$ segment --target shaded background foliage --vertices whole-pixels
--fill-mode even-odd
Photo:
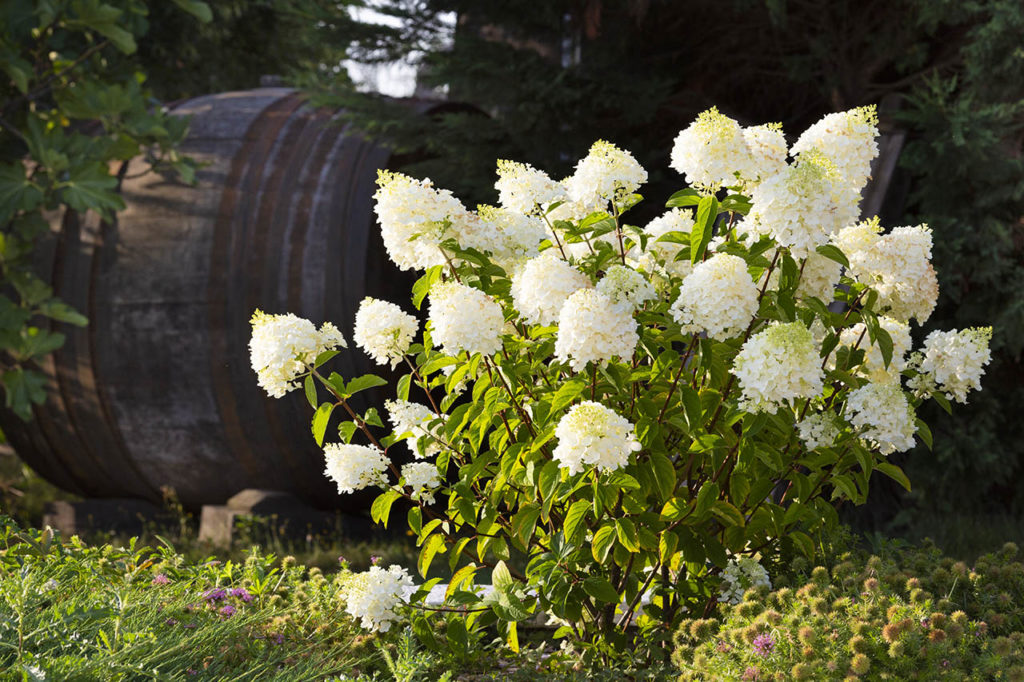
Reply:
[[[1024,398],[1022,269],[1024,188],[1021,148],[1024,119],[1024,6],[1015,0],[840,0],[824,3],[813,0],[573,0],[484,2],[480,0],[252,0],[210,0],[211,22],[201,23],[175,3],[108,0],[124,10],[140,47],[134,54],[102,53],[120,73],[145,74],[146,94],[166,102],[214,91],[255,87],[264,73],[288,76],[320,104],[343,107],[367,134],[387,138],[407,158],[406,172],[429,177],[470,203],[493,202],[493,158],[524,160],[561,177],[599,136],[631,150],[651,173],[647,196],[668,196],[682,180],[667,168],[672,139],[699,111],[713,105],[744,123],[780,121],[792,137],[822,115],[900,95],[901,106],[888,118],[909,132],[893,196],[884,209],[886,225],[930,223],[935,231],[934,259],[943,291],[939,306],[917,341],[931,329],[992,323],[994,357],[983,387],[955,417],[932,412],[922,415],[935,432],[935,453],[920,449],[899,458],[915,485],[909,496],[880,484],[868,505],[850,512],[862,528],[916,534],[940,530],[959,513],[1024,513],[1024,489],[1017,484],[1024,462],[1019,406]],[[421,86],[440,88],[454,104],[428,119],[382,96],[359,91],[339,62],[344,56],[366,63],[410,62],[419,65]],[[397,22],[377,25],[355,22],[347,9],[368,4]],[[4,84],[4,102],[16,96],[13,82]],[[31,5],[9,0],[4,9]],[[14,153],[4,137],[6,159]]]
[[[170,2],[152,2],[147,2],[150,31],[140,43],[137,58],[139,69],[146,73],[154,95],[165,102],[211,93],[259,87],[261,75],[288,77],[302,71],[328,71],[345,58],[346,42],[337,40],[339,35],[358,35],[359,27],[344,8],[351,3],[326,0],[213,0],[207,3],[213,20],[201,25]]]

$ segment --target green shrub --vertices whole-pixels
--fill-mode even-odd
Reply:
[[[1024,566],[1013,561],[1017,547],[1007,546],[1001,552],[980,558],[974,569],[944,557],[933,547],[894,550],[880,556],[846,555],[831,568],[816,567],[799,587],[748,591],[740,605],[722,608],[720,619],[693,619],[683,622],[676,633],[673,661],[682,672],[680,680],[734,679],[739,680],[950,679],[963,680],[1001,679],[1024,680],[1024,632],[1019,631]]]
[[[1024,631],[1024,565],[1018,559],[1018,547],[1008,542],[1000,551],[980,556],[971,568],[967,563],[942,555],[938,548],[926,542],[921,548],[903,548],[883,553],[883,559],[879,559],[879,576],[894,588],[911,580],[916,580],[924,591],[954,609],[962,610],[972,619],[984,621],[995,636]]]
[[[386,528],[397,500],[413,504],[403,520],[418,538],[421,585],[410,605],[449,574],[445,611],[465,622],[449,622],[447,641],[457,656],[465,653],[467,633],[500,622],[511,648],[518,649],[518,624],[547,613],[561,622],[554,636],[585,644],[606,661],[674,628],[685,610],[711,610],[718,599],[739,600],[736,581],[759,579],[757,560],[793,550],[814,556],[813,534],[835,523],[837,499],[863,504],[874,471],[911,487],[889,456],[932,438],[914,412],[924,399],[964,402],[967,390],[981,387],[990,328],[934,333],[912,354],[909,319],[926,320],[937,295],[928,226],[900,226],[884,236],[877,218],[854,224],[858,197],[876,152],[877,119],[873,106],[833,115],[805,131],[787,163],[783,132],[776,126],[763,127],[779,157],[757,171],[739,123],[712,107],[677,136],[672,164],[692,185],[668,198],[669,212],[643,228],[628,223],[648,175],[629,152],[599,140],[562,185],[528,164],[497,161],[500,208],[482,206],[474,213],[429,181],[380,170],[374,208],[388,255],[399,269],[425,271],[412,288],[414,307],[430,302],[419,343],[420,322],[393,302],[363,298],[352,329],[354,344],[381,365],[408,365],[386,406],[388,426],[374,407],[360,415],[348,401],[356,394],[389,386],[379,375],[345,377],[325,367],[347,345],[339,327],[284,314],[253,313],[250,358],[260,386],[275,399],[301,387],[313,411],[311,431],[340,494],[381,487],[369,511]],[[401,593],[414,585],[412,576],[396,566],[360,578],[375,588],[348,603],[366,628],[386,630],[400,620]],[[411,617],[412,630],[428,632],[437,608]],[[419,461],[404,464],[403,440]],[[720,150],[710,136],[739,141]],[[834,312],[826,303],[838,297],[846,311]],[[494,585],[486,596],[473,589],[477,583]]]

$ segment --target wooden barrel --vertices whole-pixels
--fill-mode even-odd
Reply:
[[[44,363],[49,380],[47,401],[27,424],[6,413],[1,425],[20,456],[45,478],[70,491],[93,497],[139,497],[159,501],[162,486],[171,486],[187,507],[220,502],[246,487],[289,491],[320,507],[345,503],[323,474],[323,456],[309,434],[310,409],[300,390],[274,401],[259,389],[248,356],[252,310],[295,313],[316,323],[333,320],[349,338],[356,307],[365,295],[407,303],[410,284],[387,259],[371,208],[376,170],[388,164],[389,152],[332,122],[333,113],[306,107],[298,93],[281,87],[203,96],[180,104],[174,112],[193,117],[183,152],[204,163],[194,188],[146,170],[142,158],[123,169],[122,194],[128,207],[110,224],[68,212],[54,229],[54,239],[40,250],[39,267],[51,277],[56,294],[89,317],[86,329],[65,328],[67,344]],[[353,348],[332,360],[332,367],[348,378],[377,370],[361,352]]]

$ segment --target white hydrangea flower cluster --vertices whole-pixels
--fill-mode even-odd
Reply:
[[[630,312],[640,308],[647,301],[655,299],[657,295],[653,287],[641,273],[622,265],[614,265],[609,268],[596,286],[596,290],[612,299],[615,303],[629,307]]]
[[[529,260],[512,278],[511,289],[514,306],[523,320],[529,324],[538,324],[549,326],[556,324],[563,304],[570,295],[581,288],[589,288],[592,284],[587,276],[568,263],[558,258],[553,249],[549,249],[538,256]]]
[[[698,115],[694,122],[678,134],[674,141],[670,157],[670,166],[683,175],[689,185],[708,191],[714,190],[723,185],[736,185],[735,173],[746,166],[750,151],[740,126],[737,121],[720,113],[716,106]]]
[[[897,227],[879,239],[875,247],[872,267],[873,281],[872,286],[878,291],[881,305],[888,307],[892,316],[906,320],[913,318],[922,323],[928,319],[935,307],[938,297],[938,282],[936,273],[930,261],[932,250],[932,231],[927,225]]]
[[[331,323],[325,322],[318,332],[313,323],[290,313],[278,315],[267,314],[257,308],[251,319],[252,334],[249,344],[251,366],[257,374],[259,385],[272,397],[279,398],[298,387],[297,377],[306,372],[306,366],[314,361],[319,354],[340,347],[347,347],[341,332]]]
[[[501,306],[481,290],[456,282],[445,282],[434,285],[429,294],[429,318],[434,345],[442,347],[445,354],[453,356],[464,350],[471,354],[491,355],[501,349],[502,343],[501,336],[504,325],[504,318]]]
[[[557,201],[565,201],[568,197],[565,187],[552,179],[545,173],[527,164],[505,160],[497,160],[498,181],[494,184],[499,193],[499,203],[506,209],[525,215],[541,214],[545,207]]]
[[[817,246],[827,243],[830,236],[855,221],[857,216],[859,195],[843,183],[834,165],[821,153],[813,149],[802,154],[796,162],[758,185],[751,194],[751,208],[745,224],[755,235],[769,235],[780,245],[788,247],[796,258],[803,258],[814,252]]]
[[[818,348],[809,329],[800,322],[776,323],[756,334],[746,341],[734,359],[733,374],[739,379],[742,391],[740,407],[748,412],[769,411],[773,412],[787,400],[816,397],[823,391],[824,372],[821,366]]]
[[[871,251],[879,240],[882,229],[878,217],[873,217],[845,227],[831,237],[830,241],[841,250],[850,262],[849,273],[855,279],[865,278],[869,273],[867,266],[871,257]]]
[[[398,305],[366,296],[361,302],[355,317],[353,338],[357,346],[362,349],[378,364],[396,366],[406,354],[418,329],[418,322],[415,317],[404,312]]]
[[[872,382],[851,391],[848,395],[846,406],[848,414],[847,419],[864,441],[877,448],[883,455],[910,450],[914,445],[914,435],[916,431],[915,415],[898,382],[889,381],[881,383]]]
[[[390,629],[391,624],[400,621],[396,611],[397,607],[406,602],[414,586],[413,580],[405,569],[397,565],[393,565],[386,569],[379,566],[373,566],[366,572],[354,575],[344,587],[344,596],[346,603],[346,612],[354,618],[359,619],[362,627],[373,631],[386,632]]]
[[[786,168],[787,146],[781,125],[776,122],[742,129],[743,136],[749,150],[748,162],[741,172],[745,187],[750,188],[772,176],[781,172]]]
[[[932,235],[930,228],[926,225],[896,227],[883,237],[877,217],[843,229],[833,238],[833,242],[843,251],[850,263],[849,273],[854,279],[875,289],[879,295],[880,309],[888,309],[890,315],[904,321],[914,318],[920,323],[925,322],[934,310],[938,296],[938,283],[935,271],[931,263]]]
[[[764,587],[771,590],[771,583],[767,572],[754,557],[744,557],[732,558],[722,574],[722,583],[720,587],[720,601],[731,604],[738,604],[742,601],[744,593],[750,589]]]
[[[835,288],[840,281],[842,265],[814,251],[808,255],[802,271],[796,293],[797,298],[814,297],[822,301],[827,305],[835,299]]]
[[[412,462],[402,466],[401,475],[405,485],[412,488],[411,498],[429,505],[435,503],[434,492],[442,483],[436,465],[430,462]]]
[[[840,331],[839,344],[865,350],[865,359],[861,369],[873,382],[880,382],[898,380],[901,372],[906,366],[906,357],[912,347],[912,342],[909,324],[887,316],[879,316],[879,326],[889,334],[893,343],[892,357],[887,369],[879,345],[870,343],[866,326],[861,322]]]
[[[553,452],[553,458],[561,468],[567,468],[570,474],[579,473],[592,466],[600,471],[612,471],[627,465],[631,453],[641,450],[641,445],[636,439],[632,424],[623,417],[604,405],[591,401],[583,401],[575,405],[560,419],[555,431],[558,444]]]
[[[852,189],[858,192],[865,186],[870,175],[870,164],[877,155],[878,120],[876,106],[870,105],[842,112],[828,114],[807,129],[792,147],[791,153],[795,156],[813,149],[825,154],[837,168],[840,175]]]
[[[386,472],[388,464],[381,450],[375,447],[354,444],[328,443],[324,448],[326,463],[325,474],[337,484],[339,493],[349,493],[369,487],[386,485]]]
[[[548,236],[545,224],[539,219],[518,212],[486,205],[479,205],[477,212],[479,222],[475,237],[463,245],[491,253],[495,262],[507,269],[516,263],[533,256],[537,255],[539,244]]]
[[[674,208],[649,222],[643,229],[648,234],[647,248],[641,251],[639,244],[633,247],[628,255],[636,267],[648,273],[660,275],[667,278],[675,277],[684,278],[692,272],[692,265],[689,259],[674,260],[684,245],[666,241],[658,241],[659,238],[671,232],[690,233],[695,223],[691,211],[680,208]]]
[[[964,329],[960,331],[933,331],[925,339],[923,351],[915,354],[911,366],[920,373],[909,384],[922,395],[934,389],[942,391],[948,399],[965,404],[969,390],[981,390],[980,381],[985,372],[984,367],[992,360],[989,345],[992,335],[992,327]]]
[[[440,433],[437,427],[431,428],[431,423],[439,417],[428,407],[424,405],[404,400],[386,400],[385,406],[394,434],[399,435],[406,433],[411,434],[406,440],[407,445],[414,456],[421,459],[432,457],[441,451]],[[442,415],[442,423],[446,416]]]
[[[464,206],[447,190],[436,190],[429,180],[418,180],[402,174],[381,170],[378,174],[378,189],[374,195],[376,212],[385,247],[392,261],[402,270],[427,268],[445,263],[445,258],[439,247],[440,241],[454,235],[444,228],[445,221],[465,222],[468,213]]]
[[[647,181],[647,172],[628,151],[622,150],[608,142],[599,140],[592,145],[587,156],[577,163],[574,174],[564,182],[570,199],[588,206],[603,206],[609,201],[613,202],[635,191]]]
[[[814,450],[825,447],[829,447],[834,444],[840,433],[832,413],[816,413],[805,418],[796,424],[799,436],[809,450]]]
[[[670,312],[685,332],[695,332],[706,331],[709,337],[723,341],[744,331],[758,310],[758,290],[747,269],[746,263],[742,258],[729,254],[716,254],[694,267],[693,272],[683,280],[678,299],[672,304]]]
[[[611,298],[593,289],[585,288],[578,290],[568,297],[563,305],[558,318],[558,329],[555,345],[555,357],[560,362],[569,363],[574,371],[584,371],[588,362],[603,364],[616,357],[626,360],[631,359],[639,337],[631,310],[615,303]]]
[[[767,124],[743,129],[737,121],[721,113],[714,107],[699,114],[693,123],[677,135],[671,153],[671,167],[685,176],[687,183],[703,191],[712,191],[721,186],[733,186],[738,184],[748,189],[783,170],[786,166],[787,146],[780,124]]]

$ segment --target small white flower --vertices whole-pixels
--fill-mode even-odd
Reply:
[[[764,587],[771,590],[771,583],[767,572],[753,557],[732,558],[726,568],[722,573],[722,583],[720,589],[722,603],[738,604],[742,601],[744,593],[748,590],[753,588]]]
[[[850,262],[849,271],[852,277],[859,279],[859,275],[867,274],[866,267],[870,252],[880,237],[881,228],[878,218],[874,217],[843,228],[831,238],[831,242],[845,254]]]
[[[41,682],[47,679],[46,671],[41,667],[34,665],[24,664],[23,668],[29,679],[33,682]]]
[[[407,352],[414,336],[418,329],[418,321],[393,303],[368,297],[363,299],[356,314],[353,336],[356,345],[364,350],[376,363],[381,365],[390,363],[392,367],[400,363]]]
[[[627,306],[631,311],[642,307],[645,302],[656,298],[656,292],[649,282],[638,272],[623,265],[615,265],[608,268],[604,276],[597,284],[596,290],[612,299],[615,303]]]
[[[587,157],[579,161],[573,175],[566,180],[566,186],[570,199],[588,206],[604,206],[607,201],[615,202],[624,196],[632,193],[647,181],[647,173],[631,154],[605,141],[599,140],[593,144]]]
[[[736,174],[750,166],[751,153],[740,126],[735,120],[720,113],[716,107],[700,113],[692,124],[678,134],[671,150],[671,168],[684,175],[687,184],[705,190],[713,190],[723,185],[730,186],[738,184]]]
[[[479,221],[475,237],[462,245],[491,253],[493,261],[509,271],[517,264],[539,253],[539,245],[547,236],[547,228],[540,219],[505,209],[480,204],[477,211]]]
[[[640,451],[641,447],[635,436],[632,424],[612,410],[597,402],[582,401],[569,409],[556,426],[555,437],[559,440],[552,456],[560,467],[569,469],[570,474],[576,474],[591,466],[602,471],[611,471],[625,466],[632,452]]]
[[[279,398],[299,386],[296,378],[307,371],[307,365],[313,362],[320,353],[340,347],[346,347],[346,343],[340,332],[333,324],[325,322],[318,331],[310,321],[298,317],[293,314],[270,315],[256,309],[251,319],[252,334],[249,344],[251,364],[258,377],[259,385],[272,397]]]
[[[832,413],[818,413],[808,416],[797,424],[799,436],[809,450],[815,450],[820,448],[833,446],[840,433]]]
[[[445,282],[434,285],[429,294],[429,316],[434,344],[443,348],[445,355],[454,356],[464,350],[471,354],[492,355],[502,348],[501,336],[504,322],[501,306],[481,290],[456,282]]]
[[[749,150],[749,160],[746,167],[739,169],[746,189],[751,189],[762,181],[784,170],[786,166],[787,152],[787,145],[781,124],[766,124],[758,126],[744,128],[742,134]]]
[[[828,114],[807,129],[793,146],[791,151],[794,157],[814,148],[826,155],[837,168],[841,177],[855,192],[860,192],[869,178],[871,161],[879,154],[876,139],[879,133],[876,106],[870,105],[842,112]]]
[[[448,237],[458,237],[458,224],[467,221],[468,211],[449,191],[435,189],[429,179],[420,181],[403,174],[378,170],[378,189],[374,195],[376,212],[384,244],[390,258],[401,270],[422,269],[447,262],[438,245]],[[453,227],[445,227],[450,222]]]
[[[888,381],[881,383],[869,383],[849,393],[846,405],[848,420],[863,440],[880,451],[884,456],[894,452],[902,452],[913,448],[916,429],[914,412],[897,382]]]
[[[541,214],[546,206],[557,201],[564,201],[569,198],[564,187],[559,183],[553,180],[545,173],[526,164],[505,160],[497,160],[497,170],[499,178],[494,186],[499,192],[499,203],[506,209],[525,215]]]
[[[418,458],[429,458],[437,454],[441,449],[439,427],[431,428],[431,423],[437,419],[437,415],[428,406],[403,400],[389,400],[385,402],[385,407],[396,436],[403,434],[410,434],[406,442],[412,454]]]
[[[697,332],[706,331],[709,337],[723,341],[744,331],[758,310],[758,290],[747,269],[746,262],[738,256],[717,253],[695,266],[692,273],[684,279],[679,296],[670,309],[673,318],[681,325],[684,332]]]
[[[989,345],[992,334],[992,327],[966,329],[959,331],[933,331],[926,337],[923,352],[913,354],[912,366],[920,373],[910,384],[922,394],[933,389],[941,390],[947,398],[962,404],[967,402],[967,394],[972,390],[981,390],[981,378],[985,372],[984,367],[992,360]]]
[[[337,484],[339,493],[349,493],[369,487],[385,485],[388,462],[379,448],[354,444],[328,443],[324,448],[326,463],[325,474]]]
[[[591,282],[587,276],[568,263],[558,258],[554,249],[548,249],[540,255],[530,260],[512,277],[511,292],[514,306],[523,320],[529,324],[554,325],[557,321],[562,306],[570,295],[579,289],[591,287]]]
[[[442,484],[436,465],[430,462],[413,462],[402,466],[401,475],[405,485],[412,488],[411,496],[413,500],[421,500],[426,504],[433,504],[435,500],[433,492]]]
[[[850,262],[849,275],[858,281],[877,290],[879,297],[879,310],[886,311],[894,318],[904,321],[914,318],[920,323],[926,321],[935,307],[938,296],[938,283],[935,271],[931,263],[932,233],[927,225],[897,227],[883,237],[877,218],[841,230],[832,240],[843,252]]]
[[[854,222],[858,212],[859,195],[842,182],[838,172],[830,160],[816,150],[809,150],[800,156],[795,164],[787,166],[780,172],[761,182],[751,193],[751,209],[744,224],[754,235],[769,235],[780,245],[788,247],[796,258],[803,258],[814,252],[816,247],[826,243],[831,235]]]
[[[343,589],[347,613],[360,621],[362,627],[373,631],[386,632],[390,629],[391,625],[399,620],[396,609],[408,600],[406,595],[415,585],[405,568],[393,565],[386,569],[379,566],[373,566],[366,572],[357,574],[350,579]]]
[[[615,303],[611,298],[593,289],[579,289],[566,299],[559,314],[558,323],[559,327],[555,345],[555,357],[560,362],[568,362],[574,371],[583,371],[589,361],[598,364],[606,363],[614,357],[630,360],[639,338],[631,310]]]
[[[648,234],[647,247],[641,251],[639,244],[631,250],[628,257],[634,260],[637,267],[651,274],[657,274],[667,278],[672,277],[683,278],[692,272],[692,265],[689,259],[675,260],[684,245],[668,241],[659,241],[659,238],[672,232],[679,232],[688,235],[694,227],[692,212],[681,208],[674,208],[653,220],[644,227],[644,232]]]
[[[786,324],[776,323],[751,337],[741,348],[734,361],[733,372],[739,380],[742,391],[740,406],[748,412],[773,411],[786,402],[801,398],[813,398],[823,391],[824,374],[819,356],[819,350],[814,342],[812,334],[800,321]]]

